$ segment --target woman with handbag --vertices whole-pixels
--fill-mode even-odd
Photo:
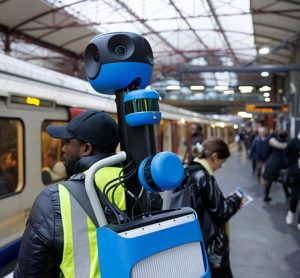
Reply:
[[[205,242],[212,278],[233,278],[230,266],[229,257],[229,242],[225,230],[225,224],[238,210],[241,206],[242,202],[242,194],[236,193],[225,198],[214,177],[214,172],[222,167],[221,166],[230,155],[229,149],[227,145],[222,139],[215,138],[211,138],[204,141],[203,145],[197,144],[198,157],[194,159],[193,163],[201,166],[197,172],[193,173],[192,179],[194,186],[194,198],[193,207],[197,212]]]

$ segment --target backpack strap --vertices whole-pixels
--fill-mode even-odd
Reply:
[[[193,164],[189,165],[186,170],[187,170],[188,179],[187,182],[187,186],[191,186],[192,187],[191,194],[191,199],[192,209],[193,207],[196,211],[196,208],[200,209],[202,215],[204,213],[203,208],[202,210],[203,206],[202,199],[200,198],[199,197],[197,201],[196,199],[194,185],[195,184],[192,184],[194,174],[200,170],[202,170],[203,171],[205,175],[209,175],[210,176],[208,172],[205,168],[204,166],[197,162],[193,162]]]
[[[96,227],[99,227],[99,225],[92,207],[84,188],[84,180],[68,180],[63,183],[61,183],[69,192],[79,204],[86,213],[90,218],[93,223]]]

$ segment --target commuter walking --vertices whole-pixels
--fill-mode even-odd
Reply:
[[[258,130],[258,134],[251,144],[250,154],[251,160],[252,158],[255,162],[255,169],[254,173],[258,180],[259,182],[263,171],[265,162],[269,154],[270,149],[267,135],[267,131],[265,127],[259,127]]]
[[[248,126],[245,127],[243,134],[245,149],[247,157],[249,156],[249,152],[252,141],[251,140],[253,136],[252,136],[254,132],[252,129],[252,127],[248,125]]]
[[[288,133],[285,131],[281,131],[278,135],[273,137],[269,139],[270,150],[270,154],[266,162],[264,171],[263,176],[263,178],[265,182],[265,189],[264,202],[268,202],[272,200],[269,195],[273,182],[277,181],[279,174],[280,170],[284,168],[285,168],[284,155],[284,149],[286,148],[288,139]],[[288,197],[286,192],[285,190],[286,197]]]
[[[14,273],[14,277],[75,277],[100,277],[96,233],[96,227],[89,217],[76,200],[62,184],[55,184],[48,187],[37,197],[31,211],[22,240],[18,259]],[[85,173],[96,162],[114,154],[119,141],[118,134],[118,125],[106,112],[86,111],[71,120],[67,126],[48,126],[47,131],[50,136],[65,140],[62,149],[62,153],[69,180],[73,181],[72,186],[78,186],[79,193],[86,194],[84,183]],[[106,167],[99,170],[95,176],[95,184],[101,189],[109,181],[119,176],[121,168],[115,167]],[[125,211],[125,198],[123,188],[118,188],[115,200],[119,208]]]
[[[195,157],[197,150],[196,144],[199,143],[201,144],[203,140],[202,127],[200,124],[196,123],[192,123],[191,125],[190,132],[190,139],[189,137],[186,143],[186,151],[183,160],[186,164],[188,164],[192,163],[192,162]]]
[[[285,153],[286,163],[288,167],[288,185],[291,190],[291,197],[289,206],[289,210],[286,217],[286,224],[291,225],[294,220],[294,216],[296,212],[300,197],[300,131],[296,138],[291,139],[288,143]],[[300,232],[300,211],[298,216],[297,227]]]
[[[233,278],[230,266],[229,255],[229,241],[225,231],[225,224],[238,210],[242,203],[242,196],[238,194],[233,194],[225,198],[214,177],[214,172],[222,167],[222,165],[230,155],[229,149],[227,145],[222,139],[212,138],[204,141],[199,150],[198,156],[194,160],[193,164],[199,165],[200,169],[193,173],[191,178],[194,189],[195,201],[192,206],[196,211],[198,215],[204,237],[212,278]]]

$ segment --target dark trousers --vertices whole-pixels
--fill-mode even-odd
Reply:
[[[268,198],[269,196],[270,191],[272,186],[272,181],[266,181],[265,188],[265,198]]]
[[[273,181],[266,181],[265,190],[265,199],[268,198],[269,198],[270,191],[273,183]],[[290,196],[289,190],[288,189],[288,185],[286,184],[282,184],[284,192],[284,193],[287,200]]]
[[[294,213],[296,213],[297,207],[300,197],[300,184],[292,184],[291,187],[291,192],[290,207],[290,211]],[[300,222],[300,213],[299,211],[298,222],[299,224]]]
[[[211,273],[211,278],[233,278],[233,277],[230,267],[224,267],[220,268],[212,268],[210,269]]]

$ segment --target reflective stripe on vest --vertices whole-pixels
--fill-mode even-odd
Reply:
[[[59,192],[61,208],[61,212],[64,235],[63,257],[60,268],[64,276],[69,278],[78,277],[89,278],[100,277],[97,242],[96,228],[85,212],[74,198],[63,185],[59,185]],[[102,190],[107,182],[119,176],[121,168],[113,167],[106,167],[98,171],[95,176],[95,184]],[[122,186],[120,186],[115,192],[115,197],[114,199],[119,208],[126,210],[125,196],[125,192]]]

